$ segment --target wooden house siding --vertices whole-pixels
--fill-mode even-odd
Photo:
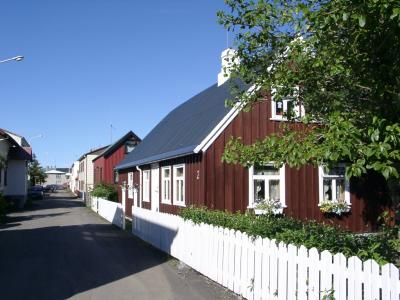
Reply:
[[[249,203],[249,177],[248,170],[240,166],[227,164],[222,162],[222,156],[226,143],[233,136],[242,138],[245,144],[250,144],[271,134],[279,131],[282,121],[271,120],[271,102],[267,99],[256,104],[250,112],[240,112],[208,149],[205,153],[203,163],[206,169],[205,192],[206,206],[213,209],[245,212]],[[299,169],[290,168],[285,166],[285,199],[287,207],[284,211],[285,215],[301,219],[311,219],[330,224],[334,224],[356,232],[374,230],[376,226],[374,221],[375,217],[367,217],[372,214],[365,211],[366,207],[364,200],[354,194],[354,184],[350,183],[351,193],[351,210],[348,215],[341,217],[328,217],[320,212],[318,205],[319,201],[319,177],[318,168],[311,166],[305,166]],[[294,131],[305,127],[301,123],[292,124]]]
[[[204,153],[187,155],[182,157],[159,162],[159,211],[167,213],[177,214],[181,206],[161,203],[162,187],[161,167],[165,166],[172,166],[185,163],[185,205],[205,206],[211,209],[245,212],[249,204],[249,170],[239,165],[227,164],[222,162],[222,156],[226,144],[231,137],[242,137],[244,144],[250,144],[271,134],[279,131],[283,122],[271,119],[271,101],[267,98],[254,105],[253,109],[248,112],[241,111],[216,139]],[[366,182],[350,183],[351,212],[341,217],[327,216],[321,213],[318,206],[319,200],[319,169],[309,165],[297,169],[285,167],[285,199],[286,207],[283,212],[287,216],[305,220],[310,219],[329,224],[333,224],[357,232],[372,231],[376,229],[376,217],[382,210],[382,206],[377,205],[376,201],[383,192],[368,192],[373,195],[367,204],[368,193],[365,193],[365,185],[376,188],[376,181],[367,183]],[[120,183],[127,180],[127,172],[134,171],[134,184],[140,185],[140,173],[135,169],[122,170],[120,177]],[[305,125],[299,123],[289,123],[293,130],[303,130]],[[142,208],[151,209],[151,198],[149,202],[138,201]],[[171,172],[171,197],[173,200],[173,172]],[[152,168],[148,166],[140,166],[141,170]],[[143,190],[140,190],[139,199],[142,199]],[[380,183],[382,191],[385,183]],[[150,185],[152,181],[150,177]]]

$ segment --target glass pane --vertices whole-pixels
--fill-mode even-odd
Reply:
[[[265,199],[265,184],[264,180],[254,180],[254,202],[257,203],[263,202]]]
[[[326,200],[332,200],[332,181],[329,179],[324,179],[323,182],[323,199]]]
[[[170,176],[170,169],[164,169],[164,176],[165,178],[169,178]]]
[[[345,200],[345,180],[343,179],[337,179],[336,182],[336,200],[340,202],[344,202]]]
[[[254,175],[279,175],[279,169],[276,168],[272,166],[255,166],[254,169]]]
[[[180,196],[179,201],[182,202],[183,202],[183,181],[181,180],[180,179],[179,184]]]
[[[276,110],[275,114],[279,116],[283,115],[283,102],[276,102]]]
[[[278,180],[270,180],[269,183],[269,199],[272,200],[280,201],[280,181]]]
[[[289,116],[294,116],[294,104],[292,100],[286,100],[287,105],[287,109],[286,114]]]
[[[179,167],[181,168],[177,168],[176,171],[176,176],[178,177],[182,177],[183,175],[183,167]]]
[[[329,170],[325,167],[324,169],[324,173],[327,175],[332,176],[344,176],[345,174],[345,167],[341,166],[338,166],[334,167]]]

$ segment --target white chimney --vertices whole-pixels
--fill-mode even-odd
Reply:
[[[237,54],[236,50],[229,48],[222,52],[221,57],[222,62],[221,66],[221,70],[219,74],[218,75],[218,86],[222,85],[224,83],[230,78],[231,70],[231,69],[233,65],[238,63],[239,61],[237,56],[235,55]]]

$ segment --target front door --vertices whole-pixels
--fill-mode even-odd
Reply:
[[[158,212],[159,210],[159,165],[154,163],[151,167],[151,209],[154,211]]]

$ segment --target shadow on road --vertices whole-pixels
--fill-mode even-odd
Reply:
[[[165,262],[168,257],[152,247],[140,242],[129,234],[121,231],[107,224],[89,224],[74,226],[60,226],[22,230],[0,230],[0,269],[1,295],[2,299],[63,299],[126,277]]]
[[[40,219],[42,218],[55,217],[63,215],[68,214],[68,212],[62,212],[64,213],[45,214],[41,214],[23,215],[10,215],[5,218],[6,224],[2,225],[0,225],[0,229],[2,228],[9,227],[18,222]]]

